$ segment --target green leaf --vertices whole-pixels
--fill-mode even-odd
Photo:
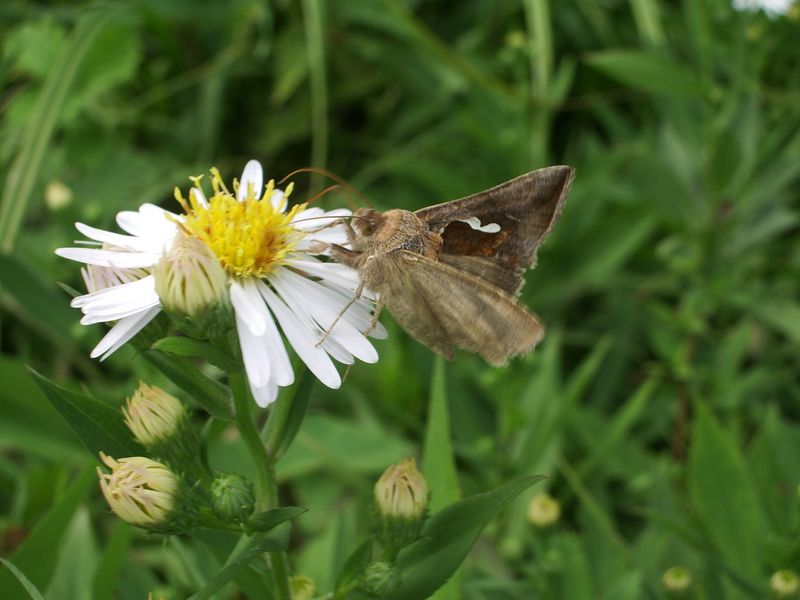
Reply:
[[[402,573],[401,587],[397,592],[387,597],[388,600],[417,600],[427,598],[449,579],[464,559],[483,528],[495,514],[528,487],[542,480],[544,476],[531,476],[517,479],[491,491],[475,495],[451,505],[431,517],[425,524],[420,539],[399,554],[397,563]]]
[[[59,500],[37,524],[31,533],[10,557],[10,562],[25,575],[31,584],[41,589],[47,585],[54,571],[61,548],[61,540],[75,512],[95,480],[94,466],[87,466],[80,473],[72,485]],[[24,597],[24,586],[10,570],[0,571],[0,588],[6,598]]]
[[[120,519],[115,519],[108,541],[104,549],[101,560],[94,575],[92,599],[99,600],[113,597],[113,593],[119,581],[121,570],[130,551],[133,534],[133,528]]]
[[[355,422],[327,415],[310,414],[305,418],[295,441],[290,447],[283,459],[277,465],[278,477],[279,481],[309,473],[322,469],[327,472],[372,473],[380,473],[390,464],[396,462],[412,453],[413,449],[409,442],[376,424],[364,427]]]
[[[685,98],[696,98],[701,94],[702,88],[694,73],[662,54],[636,50],[608,50],[589,54],[586,63],[619,82],[641,91],[658,95]]]
[[[69,424],[92,455],[96,458],[101,451],[113,457],[122,457],[144,455],[144,450],[132,437],[124,422],[121,411],[99,400],[64,388],[31,370],[36,382],[51,402]]]
[[[695,407],[695,416],[689,460],[688,485],[690,498],[707,534],[720,556],[743,576],[760,576],[766,555],[761,551],[759,541],[765,537],[764,520],[754,486],[736,444],[714,419],[706,407],[698,403]]]
[[[778,302],[765,300],[760,302],[753,302],[749,307],[756,315],[768,325],[788,338],[796,344],[800,344],[800,304],[789,300]]]
[[[29,596],[34,600],[45,600],[43,596],[36,587],[14,564],[4,558],[0,557],[0,564],[4,565],[17,579]]]
[[[252,531],[265,532],[274,528],[285,521],[292,519],[308,511],[305,508],[292,506],[285,506],[257,513],[248,518],[247,529]]]
[[[289,447],[300,429],[308,408],[311,394],[316,379],[309,369],[305,368],[293,394],[290,398],[286,393],[279,397],[273,409],[275,412],[271,417],[268,424],[267,439],[267,446],[275,460],[281,457]]]
[[[218,419],[233,420],[233,412],[231,396],[228,390],[225,386],[201,373],[197,367],[187,358],[174,355],[169,355],[159,350],[145,350],[139,354],[158,369],[210,414]]]
[[[156,350],[175,355],[202,358],[212,364],[224,371],[229,371],[240,367],[231,356],[221,351],[215,346],[207,341],[199,340],[187,337],[176,337],[163,338],[154,343],[151,347],[152,350]]]
[[[430,510],[433,514],[459,500],[461,496],[451,441],[450,422],[446,389],[445,366],[443,359],[437,355],[432,378],[429,407],[423,454],[423,473],[431,493]],[[458,599],[458,577],[455,573],[452,578],[431,597],[436,600]]]
[[[452,449],[445,377],[445,366],[442,358],[437,356],[432,379],[428,415],[423,454],[423,473],[429,488],[433,493],[431,497],[430,510],[435,513],[460,499],[461,495]]]
[[[75,317],[64,298],[52,281],[47,279],[46,275],[34,269],[28,262],[14,255],[4,255],[0,253],[0,281],[2,285],[3,304],[27,325],[47,338],[60,348],[76,354],[79,360],[84,357],[78,351],[71,334],[71,329],[75,321]]]
[[[205,600],[211,598],[230,581],[238,576],[241,570],[246,568],[251,559],[262,553],[283,550],[288,546],[290,527],[287,523],[268,534],[259,533],[255,535],[243,547],[237,547],[232,557],[204,588],[190,598],[190,600]],[[216,532],[204,531],[193,535],[212,545],[217,546],[222,543],[227,547],[232,549],[236,544],[231,544],[236,538],[226,532]],[[273,594],[271,589],[263,589],[264,598],[272,598]]]
[[[120,7],[104,7],[104,9],[88,11],[79,21],[59,55],[56,63],[49,71],[24,135],[22,147],[6,175],[6,181],[0,201],[0,252],[6,254],[11,252],[28,206],[52,137],[69,96],[70,91],[89,51],[98,37],[108,25],[112,17],[120,11]]]

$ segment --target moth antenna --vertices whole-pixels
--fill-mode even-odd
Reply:
[[[296,223],[314,220],[329,219],[334,219],[337,221],[341,220],[354,219],[366,219],[366,217],[358,215],[344,215],[340,216],[333,217],[329,216],[324,216],[308,217],[300,219],[296,219],[291,222]]]
[[[339,176],[325,169],[314,167],[305,167],[294,170],[278,182],[281,184],[291,177],[299,173],[313,173],[322,175],[336,182],[345,189],[362,199],[366,206],[371,206],[369,199],[351,184]],[[353,211],[358,208],[357,204],[353,202],[351,198],[347,198]]]
[[[306,201],[306,204],[311,204],[321,198],[328,193],[340,187],[340,184],[334,184],[324,189],[318,193],[310,199]]]

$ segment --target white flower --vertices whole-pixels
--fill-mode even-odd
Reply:
[[[350,210],[324,210],[299,204],[286,211],[291,185],[284,191],[275,188],[273,180],[264,185],[261,163],[252,160],[246,164],[240,183],[234,180],[233,193],[226,188],[216,168],[211,170],[212,197],[207,198],[196,177],[187,202],[175,191],[187,214],[179,215],[146,203],[137,210],[118,213],[117,224],[130,235],[116,234],[77,223],[76,228],[99,247],[59,248],[57,255],[89,265],[84,273],[89,294],[75,298],[71,304],[84,312],[82,323],[117,322],[90,355],[104,359],[139,332],[162,309],[151,270],[171,247],[178,231],[187,231],[209,246],[228,274],[229,292],[245,368],[257,404],[265,407],[276,398],[278,387],[293,384],[294,375],[278,326],[297,354],[320,381],[332,389],[341,386],[341,378],[331,359],[350,365],[357,358],[366,362],[377,362],[378,354],[365,335],[371,324],[374,297],[367,291],[349,307],[331,330],[330,326],[351,300],[359,282],[357,272],[343,265],[319,260],[315,255],[328,253],[326,243],[348,244],[346,229],[339,219],[350,214]],[[376,338],[386,337],[386,331],[379,323],[369,335]]]
[[[752,11],[763,10],[770,18],[787,14],[793,3],[793,0],[733,0],[733,9],[740,11]]]

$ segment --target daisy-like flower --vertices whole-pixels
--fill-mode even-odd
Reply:
[[[243,360],[254,398],[263,407],[276,399],[278,387],[293,384],[294,375],[280,330],[298,355],[319,380],[332,389],[341,386],[341,378],[332,360],[351,365],[356,358],[366,362],[377,362],[377,352],[367,338],[374,297],[367,291],[347,309],[332,329],[332,324],[352,300],[359,274],[345,265],[320,260],[317,256],[326,254],[329,243],[348,245],[346,230],[340,219],[351,212],[345,209],[327,211],[302,204],[287,208],[292,184],[284,191],[276,188],[273,180],[264,185],[261,163],[253,160],[246,164],[240,181],[235,181],[230,192],[216,169],[211,170],[212,196],[206,196],[197,177],[186,201],[177,189],[175,194],[186,214],[175,214],[148,203],[136,210],[118,213],[116,222],[128,235],[109,232],[78,223],[75,227],[96,246],[56,249],[57,255],[89,265],[84,272],[89,294],[75,298],[71,305],[84,311],[83,324],[117,321],[90,355],[103,359],[127,342],[162,310],[152,271],[164,254],[170,251],[178,235],[192,235],[210,248],[227,275],[229,299],[233,309]],[[369,335],[375,338],[385,338],[387,332],[379,323]]]

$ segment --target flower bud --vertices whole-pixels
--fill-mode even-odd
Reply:
[[[230,326],[230,308],[228,296],[228,275],[211,249],[199,239],[180,232],[176,237],[172,247],[154,267],[155,287],[164,309],[173,319],[178,327],[189,336],[203,339],[221,336]]]
[[[116,460],[102,453],[101,459],[111,470],[111,474],[105,473],[98,468],[101,489],[112,511],[129,524],[158,531],[169,530],[176,505],[176,497],[179,486],[179,481],[175,474],[165,465],[145,457],[129,457]]]
[[[226,523],[243,523],[248,519],[254,510],[255,502],[254,492],[251,483],[245,478],[237,474],[230,473],[220,475],[214,479],[211,485],[212,502],[215,513]]]
[[[374,487],[374,498],[378,512],[376,527],[376,535],[388,552],[388,556],[393,557],[401,549],[417,539],[423,525],[428,503],[428,487],[413,459],[405,459],[396,465],[390,466],[384,473]]]
[[[426,482],[418,470],[414,459],[405,459],[396,465],[390,466],[381,477],[375,486],[374,491],[375,500],[380,511],[383,516],[409,519],[418,519],[424,516],[428,502],[428,491]]]
[[[186,417],[186,411],[184,405],[174,397],[158,387],[140,383],[139,387],[127,401],[126,406],[122,408],[126,424],[138,442],[149,448],[176,434],[182,422]]]
[[[666,592],[672,596],[677,596],[685,594],[691,588],[693,581],[692,576],[690,571],[684,567],[680,566],[673,566],[665,571],[662,577],[662,584]]]
[[[374,597],[383,597],[391,594],[399,588],[401,581],[401,576],[399,570],[393,563],[386,561],[378,561],[370,564],[365,571],[362,580],[362,587],[367,594]]]
[[[316,590],[315,584],[311,578],[301,575],[291,576],[289,581],[291,596],[291,600],[310,600],[314,597]]]
[[[789,569],[786,569],[775,572],[770,579],[770,589],[777,598],[796,598],[800,587],[800,580],[795,572]]]
[[[533,497],[528,506],[527,513],[527,517],[530,523],[536,527],[541,528],[545,528],[554,524],[559,520],[561,512],[560,505],[556,499],[546,493],[540,493]]]
[[[200,462],[199,449],[200,445],[198,433],[192,424],[187,410],[180,401],[160,388],[141,383],[122,409],[126,424],[136,439],[150,451],[152,455],[183,471],[193,472],[196,476],[205,470]]]

